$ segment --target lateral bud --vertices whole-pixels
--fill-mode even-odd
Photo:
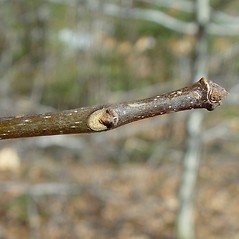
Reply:
[[[98,131],[103,131],[114,128],[116,125],[117,127],[118,119],[118,114],[113,110],[109,108],[103,108],[93,112],[88,118],[87,123],[88,127],[94,131],[100,132]]]

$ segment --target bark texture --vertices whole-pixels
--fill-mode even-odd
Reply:
[[[204,108],[211,111],[220,105],[221,101],[227,94],[226,90],[217,84],[202,78],[190,87],[187,87],[168,93],[145,99],[116,104],[100,105],[96,106],[86,107],[58,112],[52,112],[29,116],[20,116],[0,118],[0,139],[4,139],[28,137],[65,134],[69,134],[90,133],[110,130],[135,121],[168,113],[201,108]]]

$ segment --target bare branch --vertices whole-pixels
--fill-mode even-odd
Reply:
[[[99,4],[89,3],[88,6],[90,10],[95,11],[100,11],[107,15],[115,17],[121,17],[135,19],[150,21],[161,25],[167,28],[177,32],[193,35],[198,31],[198,27],[196,23],[192,22],[186,22],[177,19],[167,14],[160,11],[150,9],[130,8],[126,8],[118,6],[114,4]],[[239,29],[238,21],[238,17],[231,17],[227,15],[220,12],[215,12],[215,20],[223,20],[223,23],[216,23],[212,22],[208,23],[208,33],[215,35],[224,36],[234,36],[238,35]],[[184,1],[180,2],[175,1],[175,4],[173,5],[174,1],[170,1],[144,0],[139,0],[145,2],[157,5],[161,5],[174,8],[186,12],[192,12],[195,7],[193,3]],[[75,4],[74,0],[70,1],[60,0],[50,0],[53,2],[71,5]]]
[[[232,16],[220,11],[214,11],[212,14],[212,19],[215,21],[217,21],[221,23],[238,24],[239,22],[239,17],[237,16]]]
[[[234,24],[228,22],[226,25],[226,23],[222,24],[212,23],[209,24],[208,31],[210,34],[222,36],[235,36],[239,35],[239,25],[238,23],[234,23]]]
[[[189,87],[186,87],[179,90],[146,99],[116,104],[111,104],[87,107],[59,112],[53,112],[29,116],[4,117],[0,119],[0,139],[53,135],[66,134],[91,133],[96,132],[110,130],[129,123],[158,115],[187,110],[201,108],[205,108],[210,111],[216,108],[220,103],[223,97],[227,95],[226,90],[220,86],[210,81],[201,78],[198,82]]]
[[[0,192],[14,192],[14,194],[21,194],[25,193],[36,196],[46,195],[47,194],[52,195],[56,194],[57,195],[62,195],[75,194],[78,190],[78,192],[82,190],[82,189],[83,188],[78,185],[74,184],[62,183],[45,183],[32,185],[24,183],[8,182],[4,182],[6,183],[0,183]]]
[[[90,10],[97,10],[101,11],[105,14],[116,17],[121,17],[135,19],[145,20],[149,21],[154,22],[174,31],[178,32],[192,35],[197,33],[198,27],[196,23],[192,22],[186,22],[179,20],[164,13],[160,11],[150,9],[130,8],[125,8],[112,4],[103,4],[99,6],[89,6]],[[239,30],[239,26],[237,23],[233,24],[228,22],[228,23],[221,24],[210,22],[208,24],[208,33],[215,35],[229,35],[233,36],[238,35]]]
[[[177,32],[189,34],[195,34],[197,31],[197,27],[195,23],[191,22],[186,22],[179,20],[164,13],[163,12],[149,9],[147,9],[131,8],[133,9],[120,7],[113,4],[103,4],[100,8],[100,9],[103,13],[111,16],[120,17],[130,18],[144,20],[151,21],[159,24],[169,29],[173,30]]]
[[[195,6],[194,2],[191,2],[183,0],[177,1],[179,0],[138,0],[139,2],[143,2],[151,4],[158,6],[171,8],[182,11],[191,13],[195,10]]]

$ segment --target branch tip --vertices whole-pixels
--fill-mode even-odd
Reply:
[[[202,78],[198,81],[206,87],[207,91],[207,98],[209,105],[210,106],[206,108],[210,111],[211,111],[215,109],[215,108],[221,104],[222,99],[228,95],[229,94],[224,88],[217,84],[211,81],[206,80],[205,78]]]

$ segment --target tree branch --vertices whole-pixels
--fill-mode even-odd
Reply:
[[[238,36],[239,34],[239,27],[238,23],[229,23],[229,22],[227,23],[220,24],[214,23],[210,23],[208,28],[208,32],[211,34],[221,36]]]
[[[238,24],[239,22],[239,16],[232,16],[220,11],[213,11],[212,16],[212,20],[218,22],[225,24],[227,23],[230,24]]]
[[[187,34],[195,34],[197,31],[197,27],[195,23],[191,22],[185,22],[181,20],[179,20],[167,14],[160,11],[150,9],[130,8],[119,7],[119,6],[112,4],[102,4],[99,10],[106,14],[110,16],[127,18],[145,20],[154,22],[174,31]],[[89,10],[94,10],[92,6]]]
[[[90,133],[110,130],[135,121],[168,113],[201,108],[205,108],[210,111],[216,108],[220,103],[224,96],[228,94],[224,88],[214,83],[203,78],[201,78],[198,82],[189,87],[186,87],[179,90],[146,99],[116,104],[111,104],[87,107],[59,112],[53,112],[29,116],[21,116],[0,118],[0,139],[4,139],[39,136],[67,134]]]
[[[177,1],[179,0],[139,0],[139,2],[143,2],[158,6],[162,7],[166,7],[171,8],[185,12],[187,12],[192,13],[195,9],[195,4],[196,3],[183,0]]]

